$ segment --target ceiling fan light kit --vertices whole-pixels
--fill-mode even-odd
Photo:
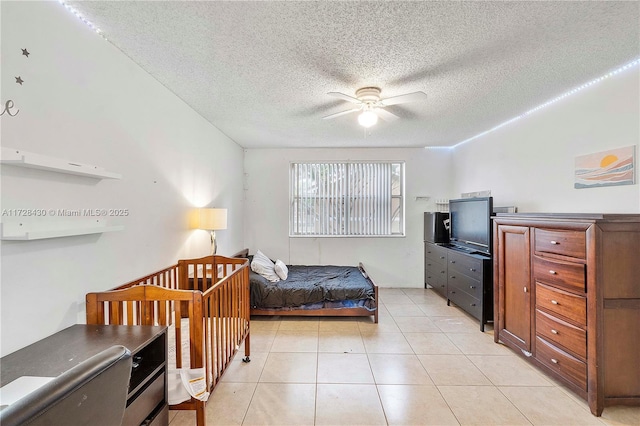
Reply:
[[[381,89],[377,87],[364,87],[356,90],[354,97],[338,92],[329,92],[328,94],[346,101],[356,104],[355,108],[326,116],[322,119],[332,119],[353,112],[362,111],[358,116],[358,123],[363,127],[368,128],[376,124],[379,118],[389,122],[394,121],[400,117],[384,109],[387,106],[416,101],[425,100],[428,96],[423,92],[415,92],[384,99],[380,98]]]
[[[364,110],[358,117],[358,123],[362,126],[366,128],[368,128],[376,124],[378,120],[378,115],[372,110]]]

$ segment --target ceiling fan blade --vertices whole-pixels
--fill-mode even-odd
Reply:
[[[354,112],[360,111],[360,108],[355,108],[353,109],[352,109],[336,113],[325,116],[323,119],[330,119],[338,117],[344,115]]]
[[[398,119],[399,119],[399,117],[392,113],[381,108],[378,108],[374,111],[377,113],[379,117],[388,122],[392,122]]]
[[[353,97],[339,92],[328,92],[327,94],[353,103],[360,103],[362,102],[358,99]]]
[[[381,103],[386,106],[394,105],[404,103],[418,101],[427,100],[427,95],[423,92],[420,91],[397,96],[384,99],[381,100]]]

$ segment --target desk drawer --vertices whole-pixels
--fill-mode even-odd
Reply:
[[[586,236],[584,232],[580,231],[558,230],[535,229],[535,251],[551,253],[582,259],[586,259]]]
[[[533,265],[533,270],[534,280],[546,283],[565,287],[571,290],[578,291],[584,293],[586,290],[585,264],[565,262],[556,260],[542,258],[538,256],[533,256],[534,260]]]
[[[566,379],[577,385],[583,390],[587,390],[587,367],[585,363],[549,343],[540,337],[536,337],[536,359],[540,362]]]
[[[144,426],[165,426],[169,424],[169,410],[168,405],[165,404],[151,419],[147,419],[148,424]]]
[[[536,303],[536,307],[564,317],[575,322],[579,325],[586,325],[586,297],[579,296],[559,289],[536,282],[535,293]]]
[[[162,371],[149,385],[145,387],[128,401],[128,405],[125,412],[122,424],[126,426],[131,425],[139,426],[157,406],[164,402],[165,398],[165,373]]]
[[[561,346],[570,352],[583,360],[586,360],[587,354],[586,331],[541,311],[537,309],[536,314],[536,334],[541,336],[548,341],[554,344]]]

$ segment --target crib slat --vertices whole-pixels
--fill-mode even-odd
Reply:
[[[164,301],[158,302],[159,306],[158,307],[158,324],[161,325],[166,325],[167,319],[166,321],[167,310],[167,306],[168,302]]]
[[[110,304],[109,315],[109,323],[112,324],[119,324],[120,322],[120,314],[119,303],[115,302],[111,302]]]
[[[126,301],[127,319],[127,325],[133,325],[134,323],[134,303],[130,301]]]
[[[176,356],[176,368],[182,368],[182,351],[181,344],[182,340],[181,327],[182,323],[181,320],[182,316],[181,309],[181,303],[175,303],[175,338],[176,352],[175,350]]]
[[[202,368],[202,345],[194,342],[202,342],[202,335],[203,337],[202,328],[203,327],[202,320],[203,317],[202,312],[202,293],[195,290],[192,294],[193,299],[189,306],[190,312],[189,311],[190,321],[190,342],[194,343],[190,345],[191,353],[191,364],[192,368]]]

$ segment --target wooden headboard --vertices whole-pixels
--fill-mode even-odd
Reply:
[[[233,258],[248,258],[249,254],[249,250],[250,249],[246,248],[230,256]]]

